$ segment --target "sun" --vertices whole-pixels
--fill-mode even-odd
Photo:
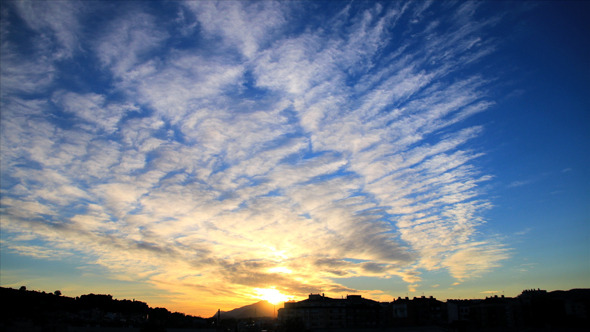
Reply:
[[[287,301],[291,299],[292,297],[285,295],[281,293],[277,290],[273,288],[269,288],[263,289],[259,288],[255,288],[255,291],[258,293],[256,297],[262,300],[268,301],[270,303],[274,305],[278,304],[278,303]]]

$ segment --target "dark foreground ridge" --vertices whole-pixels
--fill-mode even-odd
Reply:
[[[117,300],[108,295],[87,294],[76,298],[61,296],[61,292],[48,293],[28,290],[23,286],[19,290],[8,288],[0,287],[0,297],[2,305],[0,312],[0,332],[38,332],[50,331],[54,332],[103,331],[166,331],[170,329],[180,331],[184,330],[215,331],[211,327],[214,321],[209,319],[171,312],[164,308],[151,308],[144,302],[132,300]]]
[[[0,287],[0,298],[3,306],[0,316],[0,332],[34,332],[40,331],[71,332],[86,331],[95,332],[168,331],[173,332],[198,331],[259,332],[263,331],[298,332],[348,331],[352,332],[387,331],[466,331],[587,331],[590,326],[590,289],[574,289],[567,291],[526,290],[516,297],[495,296],[482,299],[440,301],[432,297],[397,298],[390,302],[377,302],[354,294],[341,299],[327,297],[322,294],[310,294],[308,300],[287,302],[278,311],[278,319],[260,316],[268,314],[257,308],[264,304],[258,303],[218,314],[209,319],[171,312],[164,308],[150,308],[145,302],[113,299],[111,295],[89,294],[74,298],[62,296],[60,292],[48,293],[28,290],[23,286],[20,290]]]

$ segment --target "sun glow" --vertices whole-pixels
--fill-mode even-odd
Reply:
[[[268,272],[272,273],[276,273],[291,274],[292,272],[292,270],[288,268],[284,267],[273,267],[268,270]]]
[[[255,291],[258,293],[256,297],[262,300],[268,301],[270,303],[274,305],[278,304],[278,303],[287,301],[291,299],[293,297],[285,295],[281,293],[277,290],[273,288],[263,289],[259,288],[255,288]]]

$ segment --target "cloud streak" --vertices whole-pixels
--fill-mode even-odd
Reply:
[[[482,211],[490,208],[480,185],[492,179],[472,164],[483,153],[467,147],[484,129],[464,122],[473,114],[484,111],[492,104],[484,92],[490,81],[470,71],[469,67],[494,49],[493,41],[486,40],[484,29],[495,20],[477,21],[474,2],[449,9],[423,10],[429,3],[347,5],[326,18],[330,23],[293,24],[294,17],[314,10],[315,4],[260,2],[186,2],[165,4],[176,20],[168,32],[159,27],[164,18],[139,8],[115,17],[92,33],[100,38],[88,41],[80,24],[93,9],[73,10],[74,4],[67,3],[67,18],[61,26],[53,16],[32,20],[41,5],[17,2],[2,13],[12,22],[19,18],[29,26],[31,38],[42,37],[41,29],[52,31],[52,44],[60,56],[46,48],[22,60],[14,29],[4,22],[2,52],[9,61],[2,74],[2,227],[9,236],[2,246],[21,255],[47,257],[76,252],[82,263],[101,264],[122,280],[139,280],[178,295],[177,302],[203,313],[214,310],[219,303],[190,304],[190,298],[201,295],[230,297],[246,303],[256,289],[273,287],[286,294],[302,296],[309,292],[345,293],[376,290],[352,290],[335,278],[366,276],[403,278],[414,289],[423,271],[445,269],[459,281],[483,274],[508,256],[505,247],[492,238],[478,233]],[[77,89],[44,72],[59,72],[66,62],[96,68],[108,85],[96,90],[92,81]],[[23,69],[28,62],[44,68],[35,73]],[[16,84],[25,75],[28,86]],[[181,42],[172,32],[183,31]],[[44,247],[32,246],[38,240]]]

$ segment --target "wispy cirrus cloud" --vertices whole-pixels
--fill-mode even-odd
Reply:
[[[461,5],[435,17],[429,3],[347,5],[328,18],[330,26],[317,22],[292,24],[293,17],[315,5],[266,2],[173,2],[175,29],[194,39],[179,43],[170,31],[162,31],[152,11],[129,12],[116,17],[92,34],[102,37],[88,42],[77,22],[69,25],[70,37],[56,37],[56,43],[68,51],[68,61],[78,63],[77,44],[96,53],[87,65],[103,70],[110,85],[95,91],[79,91],[51,80],[24,90],[15,87],[15,75],[2,76],[2,84],[8,87],[2,113],[2,197],[3,229],[11,234],[27,234],[47,244],[47,253],[57,251],[82,253],[82,262],[105,266],[122,280],[140,280],[178,295],[178,302],[189,303],[195,294],[233,297],[236,302],[249,300],[257,288],[274,287],[281,292],[299,296],[312,292],[383,294],[374,289],[354,290],[340,280],[360,276],[400,278],[415,290],[426,270],[445,269],[459,281],[477,276],[497,266],[508,254],[502,243],[478,233],[482,211],[491,208],[480,187],[491,179],[472,163],[483,153],[466,147],[483,132],[481,127],[463,123],[468,117],[491,106],[484,90],[491,81],[465,70],[494,49],[494,42],[486,40],[484,29],[494,23],[493,19],[477,21],[475,4]],[[29,242],[15,236],[5,244],[12,252],[39,257],[38,250],[22,250]],[[219,304],[212,300],[197,309],[195,303],[190,310],[213,311]],[[14,6],[9,10],[28,22],[30,15]],[[8,41],[2,52],[19,53]],[[71,11],[79,23],[86,10]],[[14,32],[3,23],[2,34],[10,37]],[[58,36],[67,32],[47,21]]]
[[[35,32],[32,45],[38,48],[46,54],[55,59],[69,58],[80,48],[79,35],[82,27],[78,19],[81,12],[84,8],[77,2],[38,2],[25,0],[11,2],[20,17],[25,23],[27,27]]]
[[[261,47],[266,46],[279,31],[284,28],[287,21],[285,16],[290,10],[288,5],[275,2],[234,3],[207,1],[201,2],[186,2],[182,4],[196,17],[200,27],[208,38],[222,37],[223,41],[220,46],[237,49],[243,55],[248,58],[254,57]]]

